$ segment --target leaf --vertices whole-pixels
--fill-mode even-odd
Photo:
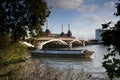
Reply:
[[[103,56],[105,57],[102,59],[108,59],[110,55],[111,54],[107,54]]]
[[[110,27],[106,24],[102,24],[102,27],[103,29],[106,28]]]

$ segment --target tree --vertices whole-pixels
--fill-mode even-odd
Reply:
[[[108,24],[102,24],[102,26],[104,29],[108,29],[101,35],[102,37],[102,39],[105,45],[109,46],[108,51],[109,52],[105,55],[104,56],[105,61],[102,63],[104,68],[105,68],[108,75],[111,80],[114,78],[120,78],[120,20],[112,26],[111,24],[114,24],[111,22],[106,23]],[[117,10],[114,15],[116,15],[118,18],[120,15],[120,2],[116,3],[117,7],[116,5]]]
[[[26,39],[24,38],[28,36],[32,37],[41,36],[43,35],[42,27],[40,26],[44,25],[44,21],[45,22],[47,17],[49,16],[50,12],[49,8],[45,0],[0,0],[0,72],[1,70],[0,76],[0,80],[2,80],[1,78],[2,76],[4,80],[5,75],[7,77],[6,79],[14,80],[14,77],[11,77],[11,75],[15,75],[15,77],[21,78],[18,76],[16,76],[16,71],[18,71],[17,68],[20,68],[20,65],[18,64],[19,65],[16,64],[24,61],[27,59],[28,59],[28,50],[26,46],[18,42],[20,40]],[[15,66],[17,65],[17,67]]]
[[[46,2],[44,1],[46,0],[0,0],[0,33],[4,33],[3,32],[9,35],[14,42],[15,40],[15,42],[19,40],[23,39],[28,36],[28,35],[32,37],[33,36],[43,33],[42,30],[41,26],[43,25],[46,20],[46,17],[48,17],[50,13],[49,9]],[[29,35],[28,33],[29,31]]]

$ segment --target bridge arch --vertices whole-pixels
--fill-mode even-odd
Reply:
[[[74,48],[74,46],[78,46],[82,45],[82,42],[80,40],[76,39],[74,39],[71,43]]]
[[[80,40],[76,39],[75,39],[70,43],[79,42],[77,43],[82,43]]]
[[[61,42],[62,44],[66,45],[68,44],[64,41],[59,39],[54,39],[47,41],[41,44],[42,46],[48,43],[55,41]]]
[[[59,43],[57,44],[62,43],[64,45],[68,45],[68,43],[60,39],[53,39],[46,41],[38,44],[39,48],[42,49],[44,45],[51,42],[55,42],[55,41]]]

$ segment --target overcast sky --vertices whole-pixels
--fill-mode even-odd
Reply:
[[[68,28],[68,24],[70,24],[70,29],[72,32],[73,36],[77,37],[78,38],[94,39],[95,37],[95,29],[102,28],[101,25],[102,24],[111,21],[116,21],[116,16],[113,15],[116,10],[115,7],[116,0],[47,0],[48,6],[51,7],[52,7],[50,17],[49,15],[48,21],[49,27],[48,27],[51,31],[53,33],[61,33],[61,25],[63,25],[64,30],[64,33],[67,33]],[[44,27],[43,26],[44,30],[46,29],[45,25]]]

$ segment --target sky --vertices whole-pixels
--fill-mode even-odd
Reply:
[[[118,1],[114,0],[46,0],[49,7],[53,7],[50,9],[51,13],[50,16],[46,19],[48,19],[48,27],[52,33],[61,33],[61,27],[63,24],[63,29],[64,33],[67,33],[68,29],[68,24],[70,24],[70,29],[72,33],[73,36],[77,38],[90,39],[94,39],[95,37],[95,29],[102,28],[101,24],[107,23],[107,22],[111,21],[116,22],[117,20],[115,15],[114,17],[114,12],[116,11],[115,4]],[[43,26],[43,29],[46,30],[46,28],[47,27]]]

